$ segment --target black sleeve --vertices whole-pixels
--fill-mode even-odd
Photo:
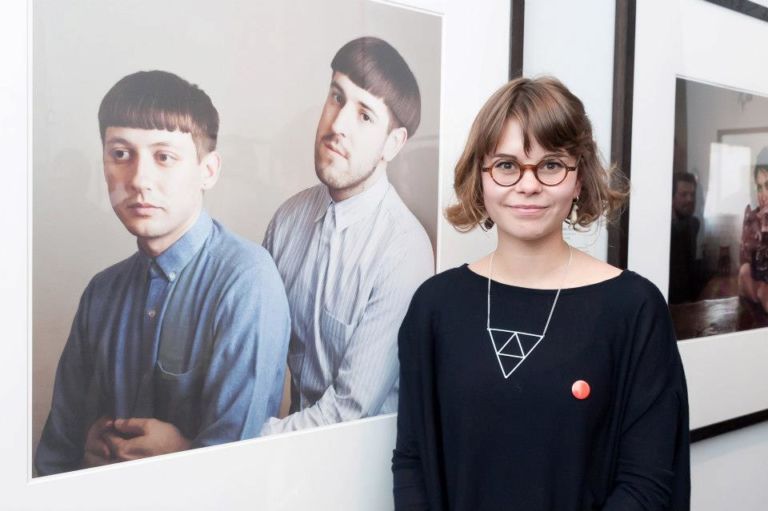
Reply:
[[[618,439],[618,458],[613,488],[602,511],[687,511],[690,507],[690,470],[687,392],[684,374],[668,309],[662,295],[654,288],[643,304],[632,326],[633,330],[625,341],[631,343],[630,353],[625,368],[623,391],[619,393],[624,411]]]
[[[429,504],[426,487],[422,444],[420,440],[424,433],[424,412],[429,409],[424,400],[425,391],[423,382],[430,377],[429,363],[425,359],[424,346],[431,341],[431,329],[429,315],[423,312],[423,308],[419,305],[421,293],[417,292],[412,301],[399,331],[398,342],[400,366],[400,380],[396,447],[393,453],[392,468],[394,479],[394,499],[396,511],[429,510]]]

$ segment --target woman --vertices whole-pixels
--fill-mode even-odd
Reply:
[[[753,210],[748,205],[745,210],[742,236],[740,266],[738,279],[740,295],[753,302],[760,304],[765,312],[768,312],[768,148],[764,148],[758,155],[753,177],[759,206]]]
[[[620,207],[626,193],[610,189],[607,171],[600,163],[590,125],[580,101],[554,78],[512,80],[493,95],[478,114],[455,172],[456,205],[447,209],[447,219],[460,230],[497,225],[497,250],[482,259],[432,277],[416,292],[402,326],[399,341],[401,369],[397,444],[393,459],[396,510],[664,510],[689,510],[689,461],[687,400],[684,376],[666,303],[653,284],[633,272],[620,270],[568,246],[562,235],[563,221],[583,227]]]

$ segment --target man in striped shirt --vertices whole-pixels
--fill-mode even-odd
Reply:
[[[291,310],[292,330],[288,359],[291,376],[291,408],[288,417],[270,419],[261,430],[263,435],[329,424],[396,411],[398,387],[397,333],[415,289],[434,272],[434,260],[429,237],[386,178],[387,164],[393,160],[419,125],[421,103],[417,80],[400,54],[387,42],[370,36],[352,40],[339,50],[331,63],[332,73],[330,88],[317,128],[315,144],[315,171],[321,183],[288,199],[275,214],[267,230],[263,244],[273,256],[285,285]]]

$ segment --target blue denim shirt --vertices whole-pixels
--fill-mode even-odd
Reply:
[[[282,281],[269,254],[262,247],[233,235],[203,211],[191,230],[155,259],[140,251],[95,276],[85,289],[57,370],[51,409],[36,454],[36,467],[40,476],[81,468],[87,430],[98,417],[105,415],[117,418],[152,417],[173,424],[197,447],[256,437],[266,419],[279,412],[290,328],[288,305]]]

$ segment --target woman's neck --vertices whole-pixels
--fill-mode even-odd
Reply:
[[[500,282],[524,287],[546,289],[554,289],[563,286],[565,268],[571,255],[571,249],[561,236],[553,236],[545,240],[529,241],[507,238],[500,236],[493,260],[493,279]]]

